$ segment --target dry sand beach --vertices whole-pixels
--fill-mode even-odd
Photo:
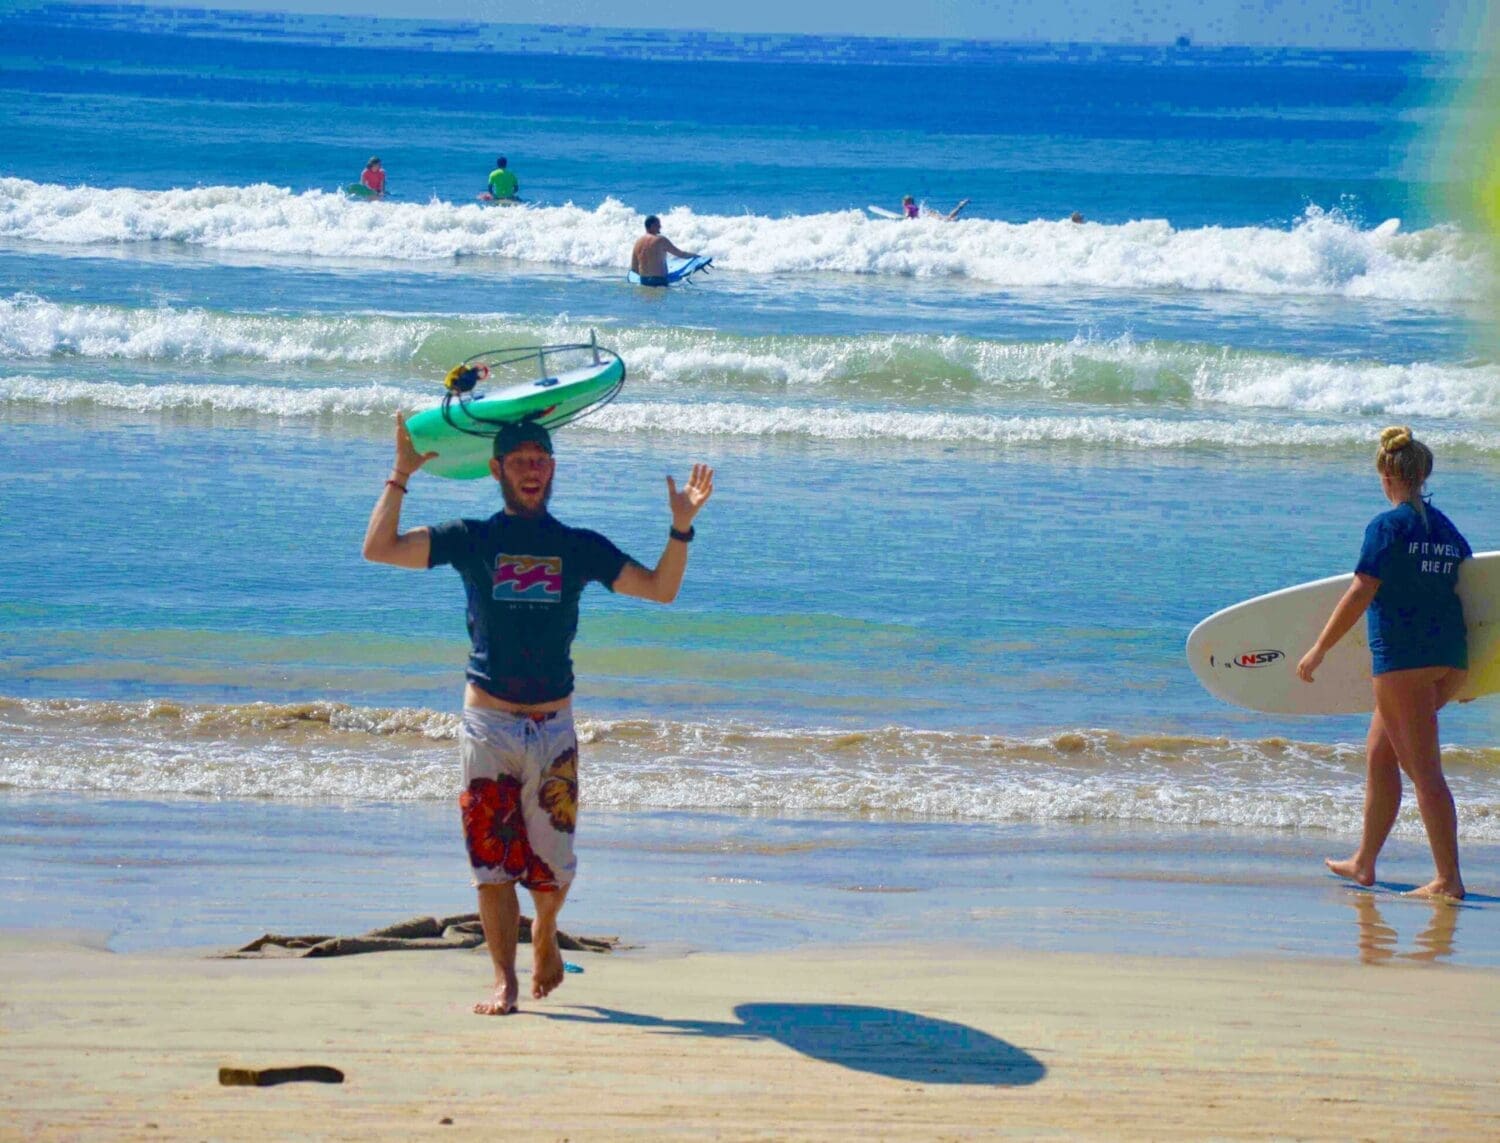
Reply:
[[[10,935],[0,943],[0,1136],[23,1139],[377,1137],[439,1136],[817,1138],[1164,1138],[1493,1139],[1500,1135],[1500,1080],[1495,1071],[1500,979],[1494,971],[1396,960],[1374,965],[1312,960],[1128,958],[913,947],[832,949],[750,955],[569,954],[587,970],[515,1017],[484,1019],[466,1012],[484,977],[483,951],[394,953],[330,960],[226,961],[179,954],[113,954],[51,937]],[[347,1074],[343,1085],[218,1086],[217,1068],[329,1064]]]

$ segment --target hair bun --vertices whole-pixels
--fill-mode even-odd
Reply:
[[[1382,452],[1391,453],[1401,450],[1411,443],[1412,435],[1409,427],[1399,426],[1393,426],[1383,430],[1380,436],[1380,448]]]

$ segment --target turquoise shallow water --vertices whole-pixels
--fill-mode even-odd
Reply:
[[[387,22],[167,15],[80,6],[6,15],[0,28],[0,489],[0,811],[26,864],[0,921],[30,915],[34,877],[80,877],[93,860],[46,816],[79,797],[84,833],[121,814],[122,843],[99,860],[127,869],[142,838],[173,837],[196,812],[251,847],[345,823],[393,823],[380,860],[451,902],[468,894],[438,853],[454,785],[452,725],[464,652],[459,582],[362,564],[357,546],[389,459],[392,414],[433,402],[449,364],[492,346],[580,340],[593,329],[631,368],[621,400],[560,435],[556,513],[653,559],[666,531],[663,476],[702,458],[719,471],[681,599],[667,611],[591,592],[577,645],[587,812],[609,823],[589,876],[620,889],[621,909],[580,915],[666,940],[687,939],[630,880],[657,852],[634,835],[848,837],[816,883],[780,869],[729,905],[695,872],[675,892],[736,917],[719,941],[801,938],[762,897],[790,893],[795,917],[828,912],[844,935],[915,932],[929,907],[954,934],[989,878],[1065,897],[1099,886],[1087,863],[1132,870],[1120,932],[1150,948],[1159,895],[1216,893],[1159,879],[1176,839],[1225,886],[1263,848],[1276,868],[1249,875],[1265,907],[1290,883],[1314,952],[1344,947],[1354,906],[1320,882],[1316,858],[1358,829],[1360,720],[1275,720],[1217,705],[1188,676],[1181,644],[1197,619],[1243,597],[1350,568],[1364,521],[1382,506],[1368,456],[1382,425],[1409,422],[1440,456],[1432,491],[1479,551],[1500,547],[1500,365],[1478,344],[1489,277],[1477,241],[1444,213],[1437,127],[1467,59],[1410,55],[788,42],[746,61],[749,43],[653,40],[657,57],[697,54],[694,85],[643,112],[629,94],[651,68],[603,31],[556,42],[496,28],[449,37]],[[1500,703],[1444,712],[1443,739],[1481,897],[1500,841]],[[622,262],[647,210],[661,213],[675,241],[715,255],[715,271],[693,288],[653,293],[625,285]],[[217,939],[261,914],[313,919],[279,887],[293,875],[270,860],[263,893],[209,928],[120,922],[122,944]],[[986,898],[982,939],[1088,943],[1055,909]],[[418,477],[406,508],[409,524],[493,511],[494,489]],[[194,895],[211,862],[198,853],[121,891],[132,908]],[[886,223],[864,209],[901,196],[974,201],[959,222]],[[510,153],[529,205],[489,211],[471,201],[497,147]],[[946,846],[1001,852],[1034,839],[1045,858],[1025,868],[978,861],[940,893]],[[927,886],[912,898],[826,888],[888,868],[879,851],[912,844],[896,868]],[[399,197],[371,206],[332,193],[379,150]],[[952,85],[992,93],[1009,114],[957,120]],[[1403,870],[1419,864],[1421,828],[1410,808],[1397,827]],[[341,854],[300,849],[333,887],[351,875]],[[1465,956],[1488,963],[1486,921],[1464,922]],[[699,868],[729,878],[744,852],[731,846]],[[1121,856],[1111,833],[1144,837],[1150,861]],[[660,162],[637,161],[644,134],[671,140]],[[382,890],[367,915],[378,924],[400,893]]]

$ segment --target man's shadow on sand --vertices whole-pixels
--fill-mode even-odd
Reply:
[[[857,1005],[781,1004],[742,1004],[733,1010],[740,1023],[668,1019],[594,1006],[578,1006],[577,1013],[545,1012],[547,1019],[625,1025],[655,1030],[663,1034],[773,1040],[812,1058],[859,1071],[917,1083],[1004,1086],[1026,1086],[1042,1080],[1047,1067],[1027,1051],[969,1026],[892,1009]]]

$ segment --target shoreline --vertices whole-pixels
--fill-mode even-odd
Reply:
[[[28,1139],[153,1137],[408,1137],[424,1129],[540,1131],[545,1136],[786,1138],[1036,1136],[1135,1138],[1337,1138],[1486,1137],[1500,1132],[1500,1081],[1489,1066],[1490,1032],[1500,1019],[1500,975],[1495,970],[1411,965],[1379,967],[1255,957],[1209,960],[981,951],[919,944],[747,954],[578,954],[586,969],[544,1002],[525,1001],[518,1016],[485,1019],[466,1010],[488,981],[484,952],[382,954],[322,961],[216,961],[150,954],[119,955],[11,935],[0,938],[0,975],[8,981],[0,1069],[9,1129]],[[344,1084],[291,1083],[271,1088],[219,1087],[218,1067],[339,1067]]]
[[[1362,890],[1327,873],[1321,861],[1352,844],[1342,835],[1263,830],[842,819],[644,810],[590,812],[579,835],[580,873],[562,917],[564,930],[650,948],[729,954],[940,942],[1010,953],[1071,952],[1220,959],[1241,954],[1291,960],[1439,959],[1459,966],[1500,966],[1500,844],[1464,843],[1463,860],[1470,897],[1459,905],[1422,902],[1400,895],[1423,882],[1431,861],[1422,839],[1396,837],[1386,849],[1375,890]],[[466,914],[475,908],[455,815],[446,803],[371,804],[173,801],[30,794],[0,798],[0,846],[13,875],[0,883],[0,930],[86,932],[117,953],[171,950],[195,954],[237,947],[267,932],[352,936],[414,917]]]

